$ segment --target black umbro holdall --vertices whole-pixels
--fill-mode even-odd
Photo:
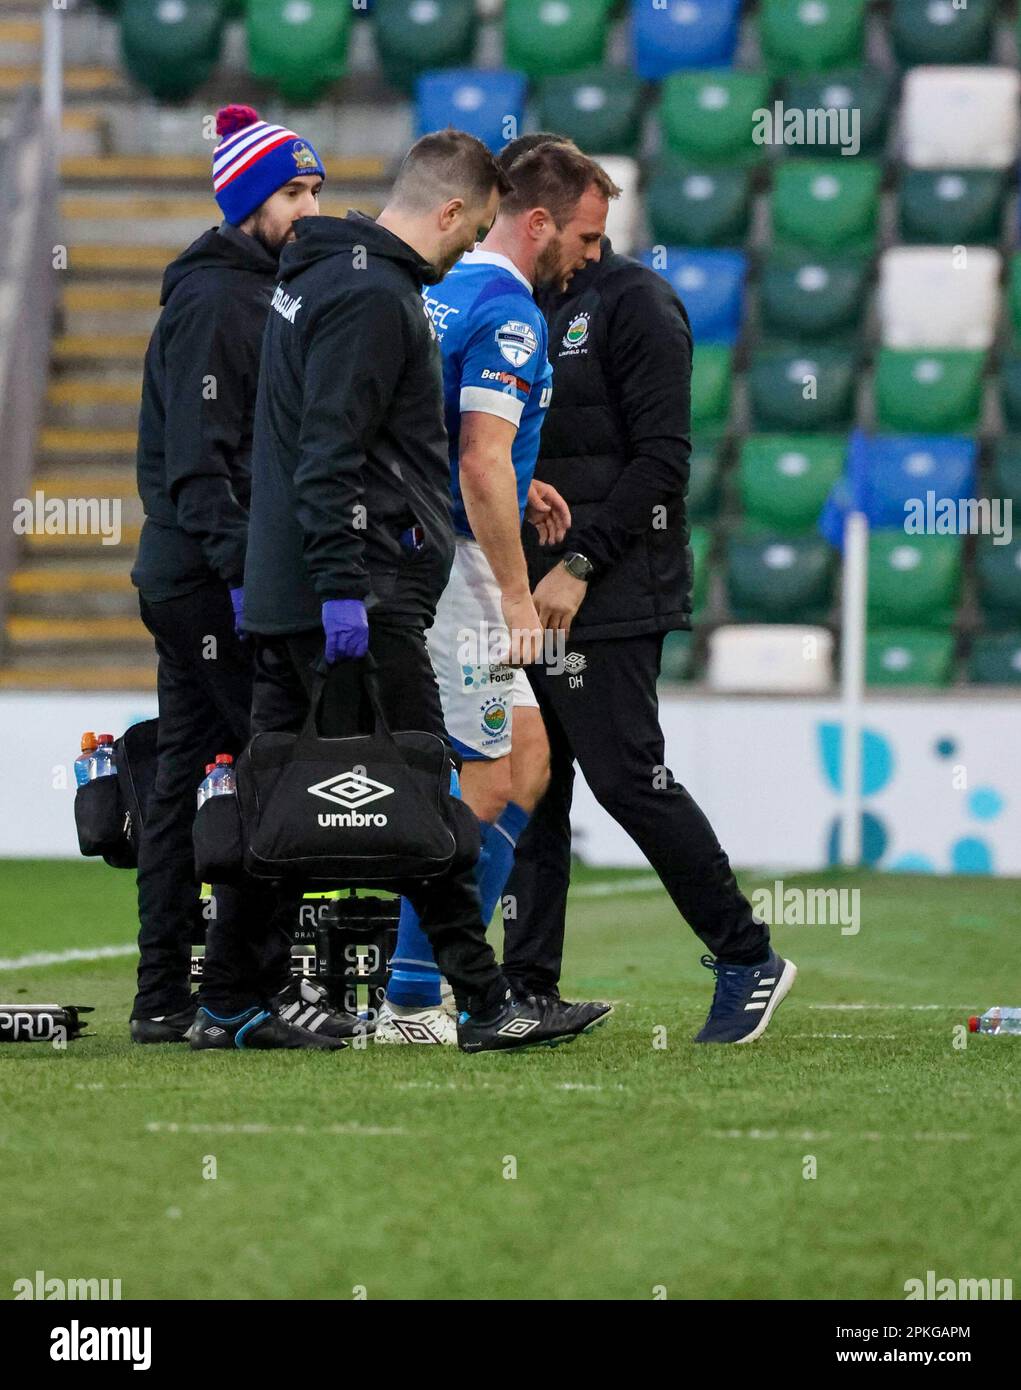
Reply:
[[[296,878],[309,885],[393,886],[433,877],[474,864],[480,851],[479,823],[470,808],[451,794],[452,752],[442,738],[426,732],[391,732],[382,711],[374,674],[367,670],[363,682],[375,723],[372,733],[338,738],[325,737],[316,731],[326,678],[320,679],[313,690],[308,717],[301,733],[258,733],[240,756],[236,768],[237,796],[211,796],[197,812],[194,830],[197,875],[205,882],[232,882],[240,869],[257,878]]]
[[[88,782],[76,790],[74,808],[80,851],[86,857],[101,857],[114,868],[137,868],[139,843],[148,801],[155,781],[158,720],[150,719],[130,726],[114,744],[115,774]]]

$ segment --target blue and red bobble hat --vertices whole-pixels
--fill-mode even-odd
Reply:
[[[213,183],[214,195],[228,223],[236,227],[279,189],[298,176],[317,174],[325,179],[325,169],[314,147],[288,128],[263,121],[252,107],[231,104],[217,112],[216,131],[221,138],[213,153]]]

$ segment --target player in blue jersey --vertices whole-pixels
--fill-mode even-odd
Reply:
[[[427,638],[449,737],[463,760],[462,793],[482,824],[482,851],[477,872],[484,921],[489,922],[511,871],[515,844],[545,789],[549,774],[548,744],[534,695],[522,666],[544,659],[543,633],[532,597],[521,537],[523,518],[536,525],[543,541],[562,542],[571,521],[565,502],[550,485],[533,482],[543,418],[552,394],[546,322],[532,295],[535,287],[564,283],[590,260],[598,260],[610,198],[619,192],[602,169],[572,146],[542,145],[519,159],[509,173],[515,188],[503,198],[496,221],[481,247],[467,254],[438,286],[425,290],[425,303],[441,346],[457,548],[452,571]],[[409,904],[405,900],[387,1002],[377,1023],[376,1042],[456,1043],[455,1019],[441,1006],[439,974]]]

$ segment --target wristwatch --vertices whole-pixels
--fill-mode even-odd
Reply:
[[[588,581],[591,577],[596,566],[583,555],[577,552],[571,552],[564,557],[562,562],[565,569],[574,577],[583,581]]]

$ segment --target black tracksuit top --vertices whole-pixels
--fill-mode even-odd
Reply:
[[[360,597],[376,615],[428,627],[448,575],[454,551],[448,449],[443,417],[441,358],[421,295],[422,284],[436,281],[432,267],[399,238],[360,213],[342,219],[322,216],[296,222],[297,241],[284,249],[263,345],[252,460],[252,496],[245,580],[247,629],[266,635],[294,633],[319,627],[323,600]],[[424,546],[416,553],[402,548],[399,537],[416,523],[424,531]]]
[[[131,578],[146,599],[153,601],[179,597],[217,578],[232,587],[241,583],[244,569],[250,477],[250,454],[261,342],[277,272],[277,260],[256,240],[226,224],[203,234],[165,270],[161,295],[162,313],[152,334],[145,358],[137,453],[137,484],[146,517]]]
[[[560,547],[539,547],[534,527],[524,525],[523,536],[532,587],[568,552],[578,551],[597,567],[570,631],[578,640],[635,636],[690,627],[692,575],[685,504],[691,447],[690,395],[692,339],[687,313],[668,282],[651,269],[618,253],[604,240],[601,260],[575,275],[564,294],[539,298],[549,324],[549,352],[554,371],[552,402],[543,427],[536,477],[555,486],[571,507],[573,526]]]

